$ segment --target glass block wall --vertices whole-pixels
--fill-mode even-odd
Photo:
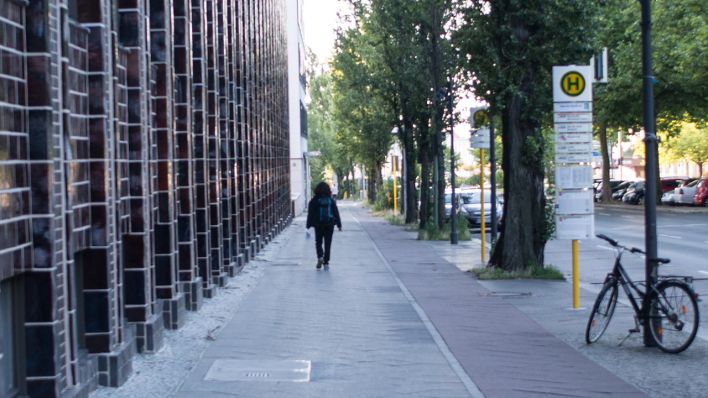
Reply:
[[[0,332],[0,396],[58,397],[85,396],[98,385],[118,386],[131,376],[133,355],[157,351],[162,345],[164,328],[175,329],[185,324],[185,311],[196,311],[290,222],[285,0],[0,0],[0,291],[3,326]]]

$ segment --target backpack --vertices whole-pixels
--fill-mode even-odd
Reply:
[[[318,214],[319,218],[319,224],[325,226],[329,226],[334,225],[334,219],[332,209],[332,199],[329,197],[318,198],[319,212]]]

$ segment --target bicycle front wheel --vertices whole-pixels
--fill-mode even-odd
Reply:
[[[585,337],[587,345],[596,342],[605,332],[613,315],[618,299],[618,283],[616,279],[610,278],[605,283],[595,301],[586,329]]]
[[[688,348],[695,338],[699,324],[699,314],[696,298],[692,290],[686,283],[676,280],[666,280],[657,285],[656,290],[649,302],[650,316],[650,329],[652,337],[660,349],[668,353],[679,353]]]

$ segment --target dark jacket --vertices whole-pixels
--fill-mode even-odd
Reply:
[[[314,227],[316,228],[324,226],[320,223],[319,215],[320,205],[318,200],[323,197],[318,195],[313,197],[310,201],[308,205],[308,212],[306,228]],[[333,225],[335,225],[341,230],[341,219],[338,210],[336,202],[333,198],[329,197],[332,202],[332,207]]]

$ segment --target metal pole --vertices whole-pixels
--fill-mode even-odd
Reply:
[[[643,92],[643,118],[645,134],[645,152],[646,156],[645,167],[646,184],[645,207],[645,240],[646,262],[645,269],[647,290],[657,281],[657,250],[656,209],[656,173],[657,139],[654,128],[654,106],[653,91],[654,77],[652,73],[651,19],[651,0],[641,0],[641,9],[642,48]],[[655,344],[650,332],[649,311],[649,302],[650,294],[645,294],[642,305],[645,314],[644,321],[644,346],[654,346]]]
[[[496,175],[495,152],[495,139],[493,118],[491,112],[488,112],[489,125],[490,131],[490,173],[491,195],[490,201],[491,203],[491,247],[493,248],[495,244],[497,236],[497,210],[496,205],[497,201],[496,196]]]
[[[402,200],[403,202],[402,209],[404,216],[404,218],[407,217],[407,177],[406,156],[405,149],[402,154],[402,192]]]
[[[451,197],[451,214],[450,212],[451,221],[450,244],[458,244],[458,240],[456,216],[456,207],[455,184],[455,162],[454,139],[453,117],[452,78],[450,77],[448,81],[448,106],[450,129],[451,165],[450,164],[451,170],[450,171],[451,175],[450,179],[452,188]]]
[[[572,292],[573,296],[572,303],[573,309],[579,309],[580,305],[579,286],[579,270],[578,263],[579,251],[578,240],[572,240]]]
[[[484,156],[484,149],[480,147],[480,225],[481,255],[481,259],[482,265],[486,263],[486,237],[485,212],[484,189],[484,164],[483,160]]]
[[[397,162],[397,156],[393,155],[392,156],[392,161],[393,183],[393,198],[394,216],[398,216],[397,194],[396,168]]]

